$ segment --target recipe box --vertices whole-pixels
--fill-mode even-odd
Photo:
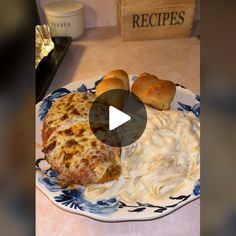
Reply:
[[[196,0],[117,0],[117,12],[118,24],[119,30],[121,35],[124,40],[135,40],[158,39],[165,38],[186,37],[190,36],[194,18],[196,4]]]

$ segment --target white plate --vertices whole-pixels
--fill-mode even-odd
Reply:
[[[67,211],[87,216],[97,220],[110,222],[119,221],[146,220],[159,218],[172,212],[184,205],[200,197],[200,180],[197,181],[192,191],[180,196],[169,196],[168,202],[160,201],[157,206],[147,203],[135,203],[127,205],[114,198],[112,199],[105,199],[102,201],[92,202],[85,199],[83,195],[84,188],[81,185],[74,189],[62,188],[57,183],[57,176],[45,159],[40,147],[41,143],[41,132],[42,122],[53,101],[73,91],[83,92],[87,91],[94,92],[96,86],[102,78],[101,76],[100,78],[90,79],[82,81],[78,81],[56,90],[47,96],[40,102],[36,106],[36,160],[35,164],[36,170],[36,186],[57,206]],[[176,84],[176,94],[171,106],[172,110],[192,111],[197,117],[200,117],[200,97],[187,89],[180,85]],[[130,76],[130,84],[138,77],[134,76]]]

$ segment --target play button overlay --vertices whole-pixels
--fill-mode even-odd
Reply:
[[[130,116],[119,110],[112,106],[109,106],[109,130],[111,131],[122,125],[130,120],[131,118]]]
[[[117,147],[122,147],[127,146],[133,143],[139,139],[143,133],[146,127],[147,117],[145,106],[136,95],[131,92],[125,90],[115,89],[106,92],[97,97],[93,103],[90,109],[89,117],[89,121],[90,127],[94,135],[102,142],[110,146]]]

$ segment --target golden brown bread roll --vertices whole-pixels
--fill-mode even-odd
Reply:
[[[129,90],[129,77],[127,73],[123,70],[118,69],[120,70],[115,70],[111,71],[104,76],[104,80],[116,78],[121,79],[124,85],[126,90]]]
[[[138,77],[146,76],[150,76],[151,74],[146,72],[142,72],[141,75],[140,73]],[[154,76],[154,75],[153,74],[153,76]],[[156,76],[156,78],[157,78],[157,77]]]
[[[119,89],[120,89],[120,93],[119,91],[114,92],[112,95],[109,93],[102,96],[103,102],[107,103],[110,105],[117,107],[118,109],[122,109],[124,104],[125,96],[126,94],[121,91],[127,90],[122,80],[115,78],[111,78],[113,79],[109,79],[103,80],[97,85],[96,90],[96,96],[98,96],[110,90]]]
[[[123,70],[114,70],[112,71],[111,71],[105,75],[103,80],[97,85],[96,90],[96,95],[98,96],[110,90],[116,89],[125,90],[129,91],[129,78],[127,73]],[[124,104],[125,98],[127,95],[127,93],[121,91],[114,93],[112,97],[110,96],[111,94],[106,95],[111,97],[109,97],[103,96],[103,99],[108,101],[110,105],[112,105],[118,108],[122,109],[122,108]]]
[[[149,105],[161,110],[166,110],[170,109],[170,104],[174,97],[176,92],[176,88],[174,83],[171,81],[158,79],[157,77],[148,73],[143,73],[138,76],[137,80],[133,83],[132,87],[132,91],[135,95],[139,97],[142,102]]]
[[[96,95],[98,96],[105,92],[109,90],[116,89],[126,89],[126,88],[122,80],[116,78],[112,78],[112,79],[103,80],[97,85],[96,90]]]

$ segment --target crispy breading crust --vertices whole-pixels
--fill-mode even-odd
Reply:
[[[57,173],[62,182],[66,184],[80,184],[84,185],[98,183],[102,183],[117,179],[121,173],[120,162],[120,148],[111,147],[103,143],[96,139],[91,130],[88,122],[89,110],[95,98],[94,94],[86,93],[71,93],[55,101],[45,118],[43,124],[42,131],[43,151],[47,160],[51,166]]]

